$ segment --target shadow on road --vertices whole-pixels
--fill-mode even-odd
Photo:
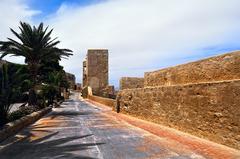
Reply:
[[[79,115],[86,115],[93,114],[93,112],[87,111],[78,112],[76,111],[63,111],[59,112],[55,112],[51,113],[51,114],[50,118],[52,119],[56,119],[55,118],[60,116],[69,117],[75,117]]]
[[[62,136],[63,135],[59,135],[58,136],[59,132],[56,132],[49,134],[48,130],[34,130],[34,128],[31,128],[31,130],[25,131],[20,135],[24,136],[24,137],[16,142],[0,150],[0,154],[1,158],[12,159],[43,159],[47,158],[56,159],[54,158],[61,159],[65,158],[78,159],[94,159],[94,158],[81,155],[81,151],[91,149],[93,146],[105,144],[106,143],[83,143],[80,141],[76,141],[88,137],[92,136],[92,134],[85,135],[81,136],[63,137]],[[39,133],[44,133],[48,132],[48,135],[39,138],[35,135]],[[60,139],[59,136],[61,136],[62,137]]]

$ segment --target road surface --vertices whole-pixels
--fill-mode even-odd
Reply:
[[[108,114],[112,110],[109,108],[99,107],[93,104],[78,99],[78,95],[76,92],[68,101],[63,103],[60,108],[54,108],[52,112],[37,122],[23,130],[15,136],[0,144],[0,159],[83,159],[146,159],[150,158],[155,159],[203,159],[208,158],[208,156],[199,154],[185,145],[167,138],[157,136],[137,127],[131,125],[126,122]]]

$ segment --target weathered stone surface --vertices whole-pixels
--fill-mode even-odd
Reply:
[[[83,63],[83,67],[82,74],[83,72],[82,79],[83,77],[82,84],[83,84],[82,87],[86,87],[87,85],[87,69],[86,60],[84,60]]]
[[[88,98],[88,95],[92,95],[92,91],[91,87],[87,87],[87,86],[83,88],[82,91],[82,97],[84,98]]]
[[[116,101],[113,99],[101,97],[92,95],[88,95],[88,99],[89,99],[98,103],[100,103],[107,106],[111,107],[113,109],[115,106]]]
[[[115,99],[116,98],[114,86],[112,85],[107,86],[105,89],[102,90],[102,97],[111,98]]]
[[[239,52],[235,52],[222,55],[213,57],[206,59],[181,65],[160,70],[152,72],[149,72],[145,73],[144,80],[144,87],[164,86],[184,84],[197,83],[203,82],[220,81],[227,80],[240,79],[240,52],[238,51]]]
[[[127,89],[139,88],[143,88],[144,86],[144,78],[132,77],[122,77],[120,80],[120,90]]]
[[[239,135],[240,129],[240,80],[232,80],[232,81],[205,83],[171,86],[154,87],[135,89],[129,89],[123,90],[118,93],[117,102],[120,107],[120,112],[132,115],[140,118],[169,126],[204,138],[239,149],[240,149]]]
[[[83,62],[83,86],[88,86],[92,88],[93,94],[102,96],[103,95],[103,91],[108,85],[108,50],[104,49],[89,49],[87,55],[86,62]]]
[[[109,85],[108,87],[107,85],[107,90],[108,94],[113,95],[115,95],[115,90],[114,85]]]

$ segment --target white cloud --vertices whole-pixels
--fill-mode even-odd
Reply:
[[[69,61],[62,61],[66,69],[75,73],[80,80],[81,74],[82,61],[88,48],[108,48],[110,52],[110,79],[115,83],[122,76],[142,76],[144,71],[162,66],[174,64],[184,61],[185,58],[203,56],[204,52],[200,52],[203,48],[212,47],[226,47],[226,45],[233,44],[239,36],[240,21],[239,20],[240,13],[238,8],[240,1],[236,0],[226,0],[222,1],[216,0],[182,0],[184,1],[174,0],[167,1],[159,0],[110,0],[105,2],[83,7],[74,7],[63,4],[57,13],[50,18],[48,22],[55,28],[55,32],[62,41],[62,46],[68,47],[73,49],[75,54]]]
[[[32,16],[38,13],[39,13],[39,11],[35,11],[30,9],[26,4],[27,1],[25,0],[1,0],[0,3],[0,40],[6,40],[7,37],[14,37],[10,30],[10,28],[12,28],[16,31],[20,21],[24,21],[31,22],[32,20]],[[19,58],[13,57],[9,58],[8,56],[7,60],[8,60],[19,63],[23,63],[23,58]]]
[[[108,48],[110,53],[110,81],[116,84],[118,80],[121,76],[142,76],[144,71],[155,69],[164,66],[171,65],[206,56],[209,54],[209,48],[224,48],[239,45],[240,40],[240,23],[239,19],[240,13],[239,9],[240,1],[238,0],[180,0],[108,0],[100,3],[88,5],[83,7],[63,4],[54,15],[50,15],[48,19],[45,23],[54,28],[54,34],[63,42],[58,46],[69,48],[74,50],[74,56],[67,60],[61,61],[67,71],[75,73],[80,82],[81,77],[82,63],[88,48]],[[22,12],[26,16],[31,13]]]

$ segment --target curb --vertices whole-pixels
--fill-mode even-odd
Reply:
[[[20,131],[20,130],[33,123],[52,110],[52,108],[50,107],[48,107],[41,110],[25,116],[15,121],[9,123],[5,125],[3,129],[0,132],[0,142],[4,141],[4,140]]]

